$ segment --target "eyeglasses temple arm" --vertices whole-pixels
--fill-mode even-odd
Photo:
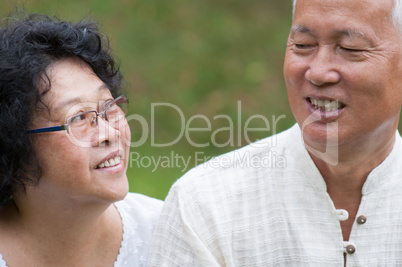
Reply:
[[[29,129],[28,133],[33,134],[38,133],[51,132],[58,131],[67,130],[67,124],[65,125],[56,126],[41,128],[30,130]]]

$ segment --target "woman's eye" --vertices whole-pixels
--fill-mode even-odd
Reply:
[[[103,110],[109,106],[110,104],[111,106],[111,104],[114,100],[115,99],[110,99],[106,101],[105,101],[103,105],[103,108],[100,109]]]
[[[72,116],[71,122],[78,122],[86,120],[86,114],[84,113],[80,114],[79,114],[73,117]]]

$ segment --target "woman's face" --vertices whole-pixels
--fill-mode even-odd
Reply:
[[[27,196],[46,199],[53,201],[66,201],[71,204],[77,202],[100,202],[111,203],[124,198],[128,191],[128,183],[126,173],[129,155],[129,142],[131,138],[131,133],[125,118],[117,125],[111,125],[103,119],[98,116],[98,124],[95,130],[84,137],[77,138],[66,131],[50,132],[31,135],[34,139],[34,148],[42,166],[42,175],[38,186],[27,188]],[[65,124],[66,120],[78,113],[93,110],[101,112],[106,102],[113,100],[111,93],[104,83],[98,78],[87,64],[77,58],[71,58],[57,61],[47,69],[51,84],[51,89],[43,97],[43,101],[47,106],[50,112],[44,111],[38,114],[33,122],[32,129]],[[117,165],[105,167],[113,163]],[[106,166],[101,165],[107,161]]]

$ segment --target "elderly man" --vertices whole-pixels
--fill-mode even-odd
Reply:
[[[294,15],[285,57],[284,72],[290,105],[297,122],[291,129],[226,155],[233,160],[232,167],[216,168],[207,163],[192,170],[177,182],[170,191],[155,234],[150,262],[151,266],[396,266],[402,266],[402,142],[397,130],[402,102],[402,0],[299,0],[294,2]],[[237,160],[247,154],[250,159],[262,158],[270,152],[285,159],[285,165],[280,167],[239,166]]]

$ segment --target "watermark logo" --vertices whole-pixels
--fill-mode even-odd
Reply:
[[[286,119],[286,115],[277,116],[273,115],[269,118],[261,114],[255,114],[247,118],[243,118],[241,101],[238,101],[237,106],[236,116],[230,116],[226,114],[218,114],[210,118],[201,114],[194,115],[190,117],[186,117],[183,111],[176,105],[169,103],[151,103],[151,117],[149,121],[139,114],[128,114],[125,119],[113,119],[113,122],[108,121],[104,118],[96,118],[99,122],[95,125],[90,120],[78,123],[78,127],[79,131],[71,131],[67,135],[71,142],[80,147],[91,147],[95,139],[101,140],[113,135],[115,130],[119,130],[121,137],[130,136],[126,131],[131,131],[126,125],[135,124],[141,125],[141,132],[138,140],[124,140],[125,144],[133,148],[139,147],[147,143],[152,147],[157,147],[164,148],[173,146],[184,139],[192,148],[203,148],[211,146],[220,148],[225,147],[238,147],[242,146],[242,140],[249,144],[254,144],[249,135],[253,133],[263,132],[265,136],[274,135],[277,133],[277,126],[280,121]],[[180,126],[180,131],[176,137],[172,140],[161,142],[157,140],[157,130],[156,132],[158,118],[156,117],[156,113],[172,112],[176,114],[175,125]],[[69,114],[74,114],[74,110],[84,110],[94,106],[89,103],[80,103],[70,108]],[[209,140],[206,142],[195,141],[192,135],[195,133],[202,133],[209,136]],[[224,127],[213,128],[212,124],[218,121]],[[257,128],[252,126],[252,123],[257,121],[263,127]],[[205,125],[204,127],[194,126],[196,123]],[[225,141],[217,137],[226,136]],[[78,132],[81,134],[74,134]]]
[[[210,118],[202,114],[186,117],[184,112],[178,106],[171,103],[152,103],[150,107],[150,120],[138,114],[129,114],[123,119],[96,117],[99,121],[95,126],[91,121],[83,122],[81,128],[77,128],[81,134],[76,136],[71,130],[67,135],[72,143],[81,147],[91,147],[96,142],[107,139],[124,138],[124,144],[133,148],[139,147],[146,144],[156,148],[162,148],[171,147],[185,140],[194,151],[194,155],[186,157],[178,154],[152,157],[141,155],[137,152],[131,152],[130,157],[130,167],[158,169],[156,168],[178,168],[183,172],[191,167],[207,162],[214,165],[217,161],[203,152],[196,151],[203,148],[212,146],[217,148],[228,147],[236,148],[242,146],[242,140],[254,147],[266,146],[266,143],[251,141],[250,133],[263,132],[267,136],[271,136],[269,147],[276,147],[276,140],[277,126],[280,121],[286,119],[286,115],[277,116],[273,115],[269,118],[260,114],[255,114],[247,118],[243,117],[241,101],[237,101],[236,115],[218,114]],[[304,143],[305,146],[310,153],[332,165],[337,165],[339,161],[338,148],[338,122],[330,122],[326,129],[327,140],[324,152],[320,151]],[[174,124],[179,127],[180,131],[172,140],[158,141],[156,132],[158,118],[156,114],[162,114],[168,112],[175,114]],[[228,158],[218,157],[219,162],[216,166],[225,166],[230,163],[237,162],[244,162],[241,165],[275,168],[286,165],[277,156],[274,162],[265,158],[261,163],[255,158],[246,158],[242,160],[235,160],[225,163]],[[303,134],[308,127],[322,119],[318,109],[306,119],[301,128],[302,138],[304,142]],[[133,122],[141,127],[140,137],[135,140],[128,140],[130,136],[130,126]],[[94,110],[94,104],[88,103],[81,103],[70,108],[69,117],[76,110]],[[198,141],[193,138],[194,133],[200,133],[208,136],[209,140]],[[251,127],[253,121],[259,121],[260,128]],[[223,126],[216,128],[212,127],[213,123],[219,121]],[[80,118],[75,118],[79,121],[77,125],[81,125]],[[88,131],[88,134],[82,134],[82,131]],[[222,142],[222,136],[227,137]],[[205,127],[199,127],[200,123]],[[271,154],[270,159],[274,158]]]
[[[185,140],[194,151],[194,155],[185,157],[178,154],[167,156],[147,157],[136,152],[130,153],[130,166],[153,168],[179,168],[183,172],[191,166],[196,166],[204,162],[217,163],[209,157],[201,154],[195,150],[211,146],[220,148],[225,147],[240,147],[243,139],[248,144],[255,147],[263,145],[263,143],[257,142],[253,143],[250,138],[250,132],[264,132],[267,136],[271,135],[271,147],[276,147],[276,140],[277,126],[280,121],[286,118],[286,115],[266,117],[261,114],[255,114],[247,118],[243,117],[241,100],[237,104],[236,116],[224,114],[218,114],[210,118],[202,114],[197,114],[187,118],[184,113],[178,106],[171,103],[152,103],[150,107],[150,121],[138,114],[131,114],[122,119],[113,118],[95,117],[98,121],[95,126],[91,120],[80,121],[81,117],[75,117],[74,121],[68,121],[70,126],[74,123],[76,132],[71,130],[67,135],[71,142],[80,147],[91,147],[93,143],[108,139],[123,138],[127,140],[123,140],[125,145],[136,148],[146,144],[156,148],[163,148],[170,147]],[[338,146],[338,122],[326,123],[326,134],[327,138],[324,151],[320,151],[304,142],[306,148],[311,154],[332,165],[337,165],[339,161]],[[157,114],[163,114],[167,112],[176,116],[173,120],[180,130],[175,138],[162,142],[156,138],[157,120]],[[304,141],[304,134],[307,128],[321,122],[321,111],[317,110],[308,117],[301,126],[302,140]],[[80,103],[73,106],[67,114],[71,117],[76,110],[94,110],[94,103]],[[131,123],[135,123],[141,126],[140,136],[135,140],[128,140]],[[200,133],[209,136],[209,140],[198,141],[193,138],[194,133]],[[257,162],[256,166],[267,167],[277,166],[265,158],[265,162]],[[226,166],[226,158],[220,156],[218,166]],[[258,120],[261,126],[260,128],[252,127],[251,123]],[[251,163],[257,159],[247,158],[249,159],[230,162],[247,162]],[[223,127],[215,128],[211,126],[218,120]],[[226,139],[222,141],[222,136],[226,136]],[[205,127],[199,127],[200,123]]]
[[[142,155],[138,152],[130,152],[129,168],[149,168],[153,172],[159,169],[173,168],[178,169],[183,173],[191,168],[199,165],[203,168],[237,168],[241,169],[248,168],[261,168],[280,169],[286,167],[286,161],[284,156],[280,155],[275,151],[268,151],[263,155],[258,155],[247,152],[243,153],[236,151],[230,154],[226,154],[216,157],[206,155],[205,152],[196,152],[191,156],[184,156],[171,151],[170,155],[158,156],[150,156]]]
[[[151,104],[151,117],[149,122],[142,115],[134,114],[127,116],[127,123],[137,123],[141,126],[142,132],[139,139],[130,143],[130,147],[138,147],[144,145],[149,140],[151,147],[170,147],[185,139],[190,146],[194,148],[202,148],[211,146],[220,148],[223,147],[240,147],[243,139],[248,145],[253,143],[250,137],[250,133],[265,132],[267,136],[277,134],[277,125],[281,120],[286,119],[286,115],[277,116],[273,115],[269,118],[260,114],[253,115],[245,119],[242,115],[242,105],[240,100],[237,105],[236,117],[232,117],[226,114],[218,114],[211,118],[201,114],[194,115],[187,118],[182,110],[176,105],[169,103],[155,103]],[[158,142],[157,137],[156,124],[157,120],[156,115],[158,113],[169,112],[176,114],[175,124],[180,127],[180,131],[174,139],[162,142]],[[192,138],[192,133],[201,133],[208,134],[210,138],[208,142],[198,142]],[[218,121],[226,126],[213,129],[212,123]],[[264,127],[256,128],[251,126],[253,121],[259,121]],[[223,141],[216,138],[221,134],[225,134],[228,137]],[[204,127],[194,126],[197,122],[205,125]]]
[[[326,123],[326,130],[325,134],[326,138],[325,146],[325,150],[326,151],[322,152],[310,146],[304,141],[304,137],[305,129],[313,124],[313,123],[321,121],[320,119],[321,115],[321,111],[317,110],[309,116],[307,118],[303,123],[301,127],[301,138],[307,150],[314,155],[329,164],[334,166],[338,165],[339,161],[339,147],[338,149],[339,142],[339,138],[338,134],[339,132],[338,125],[337,121]]]

